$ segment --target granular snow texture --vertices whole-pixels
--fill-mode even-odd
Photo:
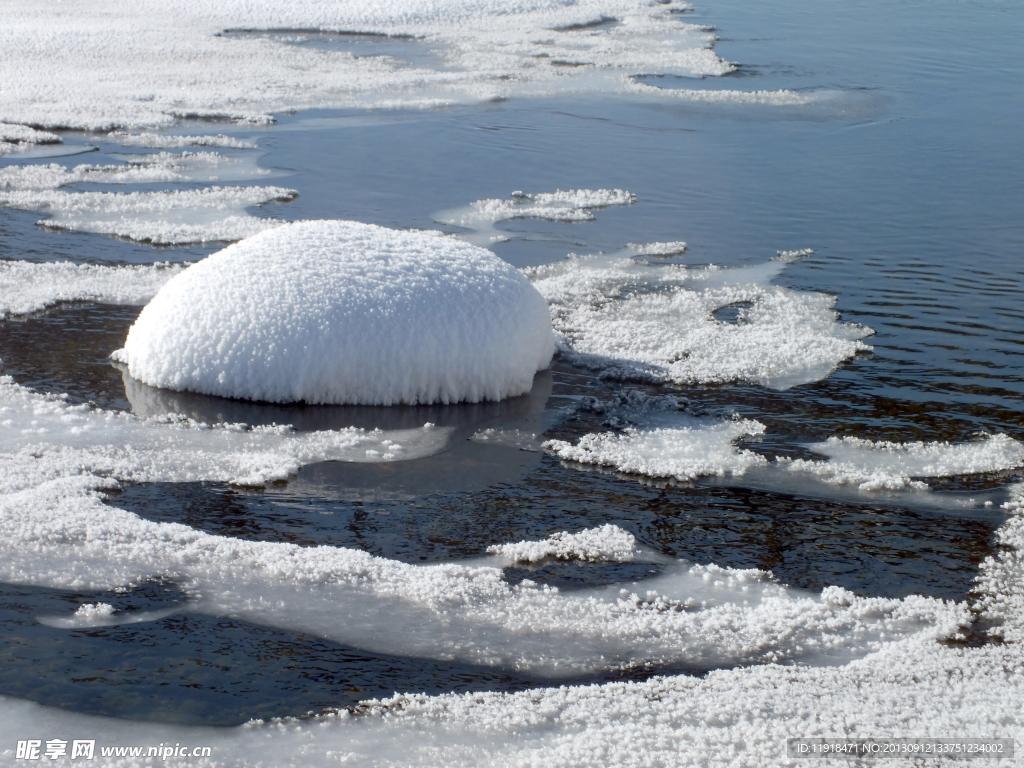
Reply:
[[[203,260],[169,282],[143,311],[116,357],[128,365],[131,376],[153,386],[245,399],[275,402],[390,404],[496,400],[529,392],[535,372],[547,368],[555,348],[546,302],[519,271],[486,250],[438,235],[398,231],[341,220],[294,223],[259,234]]]

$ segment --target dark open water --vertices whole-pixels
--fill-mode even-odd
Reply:
[[[719,55],[743,67],[721,80],[648,79],[661,87],[830,90],[832,98],[809,108],[725,107],[610,99],[519,101],[429,112],[324,113],[281,116],[277,127],[236,132],[259,142],[263,165],[292,173],[273,182],[299,189],[299,199],[258,212],[286,219],[348,218],[396,227],[433,227],[433,212],[516,191],[621,187],[638,194],[637,205],[600,211],[595,222],[577,225],[524,220],[504,225],[518,237],[494,250],[520,267],[639,242],[687,240],[687,263],[760,264],[780,249],[814,248],[814,256],[791,265],[777,283],[836,294],[843,318],[874,327],[874,353],[860,355],[824,381],[779,393],[749,386],[689,388],[682,393],[708,412],[748,414],[769,426],[762,452],[800,455],[801,444],[833,435],[899,440],[966,440],[982,429],[1024,439],[1024,159],[1020,139],[1024,115],[1024,9],[1002,0],[885,3],[880,0],[764,3],[718,0],[699,6],[690,18],[719,28]],[[146,517],[242,538],[353,547],[406,562],[435,562],[479,556],[487,545],[615,522],[658,552],[700,563],[770,569],[786,583],[815,590],[834,583],[871,596],[930,595],[964,600],[1003,516],[997,511],[967,515],[910,508],[886,499],[838,500],[704,484],[668,487],[567,467],[542,454],[468,442],[469,433],[492,425],[542,430],[571,396],[611,397],[617,387],[560,363],[539,378],[531,395],[501,404],[424,409],[273,408],[130,388],[105,357],[120,344],[139,309],[79,304],[0,323],[2,369],[21,383],[112,408],[174,408],[208,420],[290,421],[300,428],[421,425],[426,419],[458,428],[451,450],[437,457],[391,465],[324,464],[307,468],[290,484],[256,492],[213,484],[128,486],[110,502]],[[289,632],[185,613],[138,625],[68,631],[41,626],[34,616],[67,613],[80,603],[101,600],[122,608],[168,606],[178,598],[174,584],[147,584],[127,595],[77,593],[0,585],[0,692],[80,711],[179,722],[233,724],[255,716],[294,715],[399,691],[508,690],[538,683],[498,671],[375,655]],[[153,248],[101,236],[50,232],[35,226],[36,214],[0,209],[0,258],[115,262],[196,261],[217,247]],[[528,576],[563,588],[644,578],[655,566],[553,564]],[[951,492],[997,487],[1021,476],[1007,473],[935,484]],[[585,414],[546,433],[566,439],[600,428],[599,418]],[[102,152],[61,160],[72,166],[122,149],[88,137]],[[232,127],[198,125],[186,132],[219,132]],[[527,574],[509,568],[511,582]]]

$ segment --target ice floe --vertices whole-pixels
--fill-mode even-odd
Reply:
[[[774,260],[765,264],[739,268],[693,267],[634,258],[643,247],[632,245],[627,251],[601,256],[578,257],[525,271],[551,306],[553,326],[560,335],[559,350],[572,362],[604,371],[604,376],[681,383],[722,383],[739,380],[782,389],[822,379],[844,361],[869,348],[861,339],[873,332],[864,326],[839,321],[833,296],[773,286],[770,281],[784,269],[788,261]],[[737,307],[735,323],[715,318],[716,311]]]
[[[107,234],[159,245],[239,240],[280,225],[281,221],[250,216],[245,208],[294,199],[297,193],[293,190],[277,187],[214,187],[197,190],[117,193],[109,192],[65,192],[57,190],[0,190],[0,205],[49,213],[49,218],[39,221],[41,225],[58,229]]]
[[[555,347],[545,302],[522,274],[490,252],[435,233],[402,232],[354,222],[324,221],[290,224],[236,244],[192,266],[163,287],[135,322],[117,359],[127,364],[132,376],[152,386],[262,401],[355,404],[417,404],[496,400],[529,392],[536,372],[548,366]]]
[[[810,474],[826,482],[841,485],[854,485],[863,490],[899,490],[907,488],[928,489],[927,483],[913,478],[938,478],[1000,471],[1024,466],[1024,444],[1004,434],[995,434],[977,441],[959,444],[944,442],[925,442],[899,443],[885,441],[877,442],[851,437],[832,437],[824,442],[809,444],[811,450],[830,457],[827,461],[800,459],[779,461],[789,471]]]
[[[511,199],[488,199],[476,201],[465,207],[435,213],[435,221],[468,229],[469,233],[459,235],[463,240],[478,245],[488,245],[510,239],[510,235],[493,228],[497,222],[524,218],[533,218],[553,221],[576,222],[594,220],[592,210],[611,206],[626,205],[636,202],[636,195],[620,189],[608,190],[604,189],[559,191],[551,193],[526,194],[520,191],[513,192]]]
[[[749,449],[737,449],[733,442],[740,437],[761,435],[765,425],[753,420],[743,419],[713,421],[692,419],[688,426],[648,429],[628,427],[621,433],[586,434],[574,445],[557,439],[544,442],[544,448],[559,458],[572,462],[609,467],[625,473],[687,481],[706,476],[743,475],[752,467],[765,466],[768,460]]]
[[[330,460],[369,462],[392,461],[420,457],[437,452],[446,444],[451,430],[433,427],[389,431],[354,429],[297,433],[287,426],[247,427],[243,425],[209,425],[173,415],[142,419],[126,413],[100,410],[86,405],[72,405],[60,398],[41,395],[18,385],[6,376],[0,378],[0,451],[11,452],[7,458],[56,476],[99,477],[151,482],[217,481],[247,485],[263,485],[290,477],[304,464]],[[35,475],[13,472],[0,479],[0,492],[9,493],[33,485]]]
[[[55,17],[49,4],[36,0],[10,9],[0,39],[6,85],[0,97],[0,118],[8,123],[96,130],[167,125],[180,116],[226,116],[263,121],[269,113],[305,108],[419,106],[483,101],[507,96],[599,92],[664,97],[672,92],[633,82],[632,74],[722,75],[735,69],[710,50],[716,36],[706,28],[683,21],[681,13],[690,7],[679,0],[655,3],[636,0],[549,0],[508,4],[489,0],[457,0],[428,6],[408,0],[328,4],[305,0],[287,4],[190,0],[187,10],[154,2],[117,0],[101,8],[74,5]],[[717,90],[692,92],[684,98],[792,103],[800,94],[739,94]]]
[[[108,304],[141,305],[149,301],[166,282],[181,271],[182,265],[161,264],[113,267],[62,262],[35,263],[19,261],[0,261],[0,319],[7,316],[36,312],[61,302],[90,301]]]

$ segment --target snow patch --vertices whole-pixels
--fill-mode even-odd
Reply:
[[[548,312],[540,295],[518,271],[488,251],[433,233],[403,232],[354,222],[323,221],[289,224],[231,246],[190,267],[165,285],[139,316],[117,358],[128,365],[131,376],[153,386],[252,400],[287,402],[371,404],[479,402],[521,395],[530,390],[535,372],[548,367],[554,348]]]
[[[587,562],[630,562],[637,552],[637,542],[633,535],[615,525],[607,524],[598,528],[588,529],[572,534],[565,531],[553,534],[543,541],[529,541],[489,546],[486,553],[500,557],[511,563],[538,563],[550,558],[565,560],[581,560]]]

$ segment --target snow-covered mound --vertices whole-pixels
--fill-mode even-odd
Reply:
[[[144,309],[115,357],[128,365],[131,376],[153,386],[245,399],[281,402],[388,404],[496,400],[528,392],[535,373],[548,365],[555,349],[547,305],[539,293],[519,271],[484,249],[434,234],[396,231],[372,225],[340,221],[299,222],[269,230],[220,251],[173,278]]]

